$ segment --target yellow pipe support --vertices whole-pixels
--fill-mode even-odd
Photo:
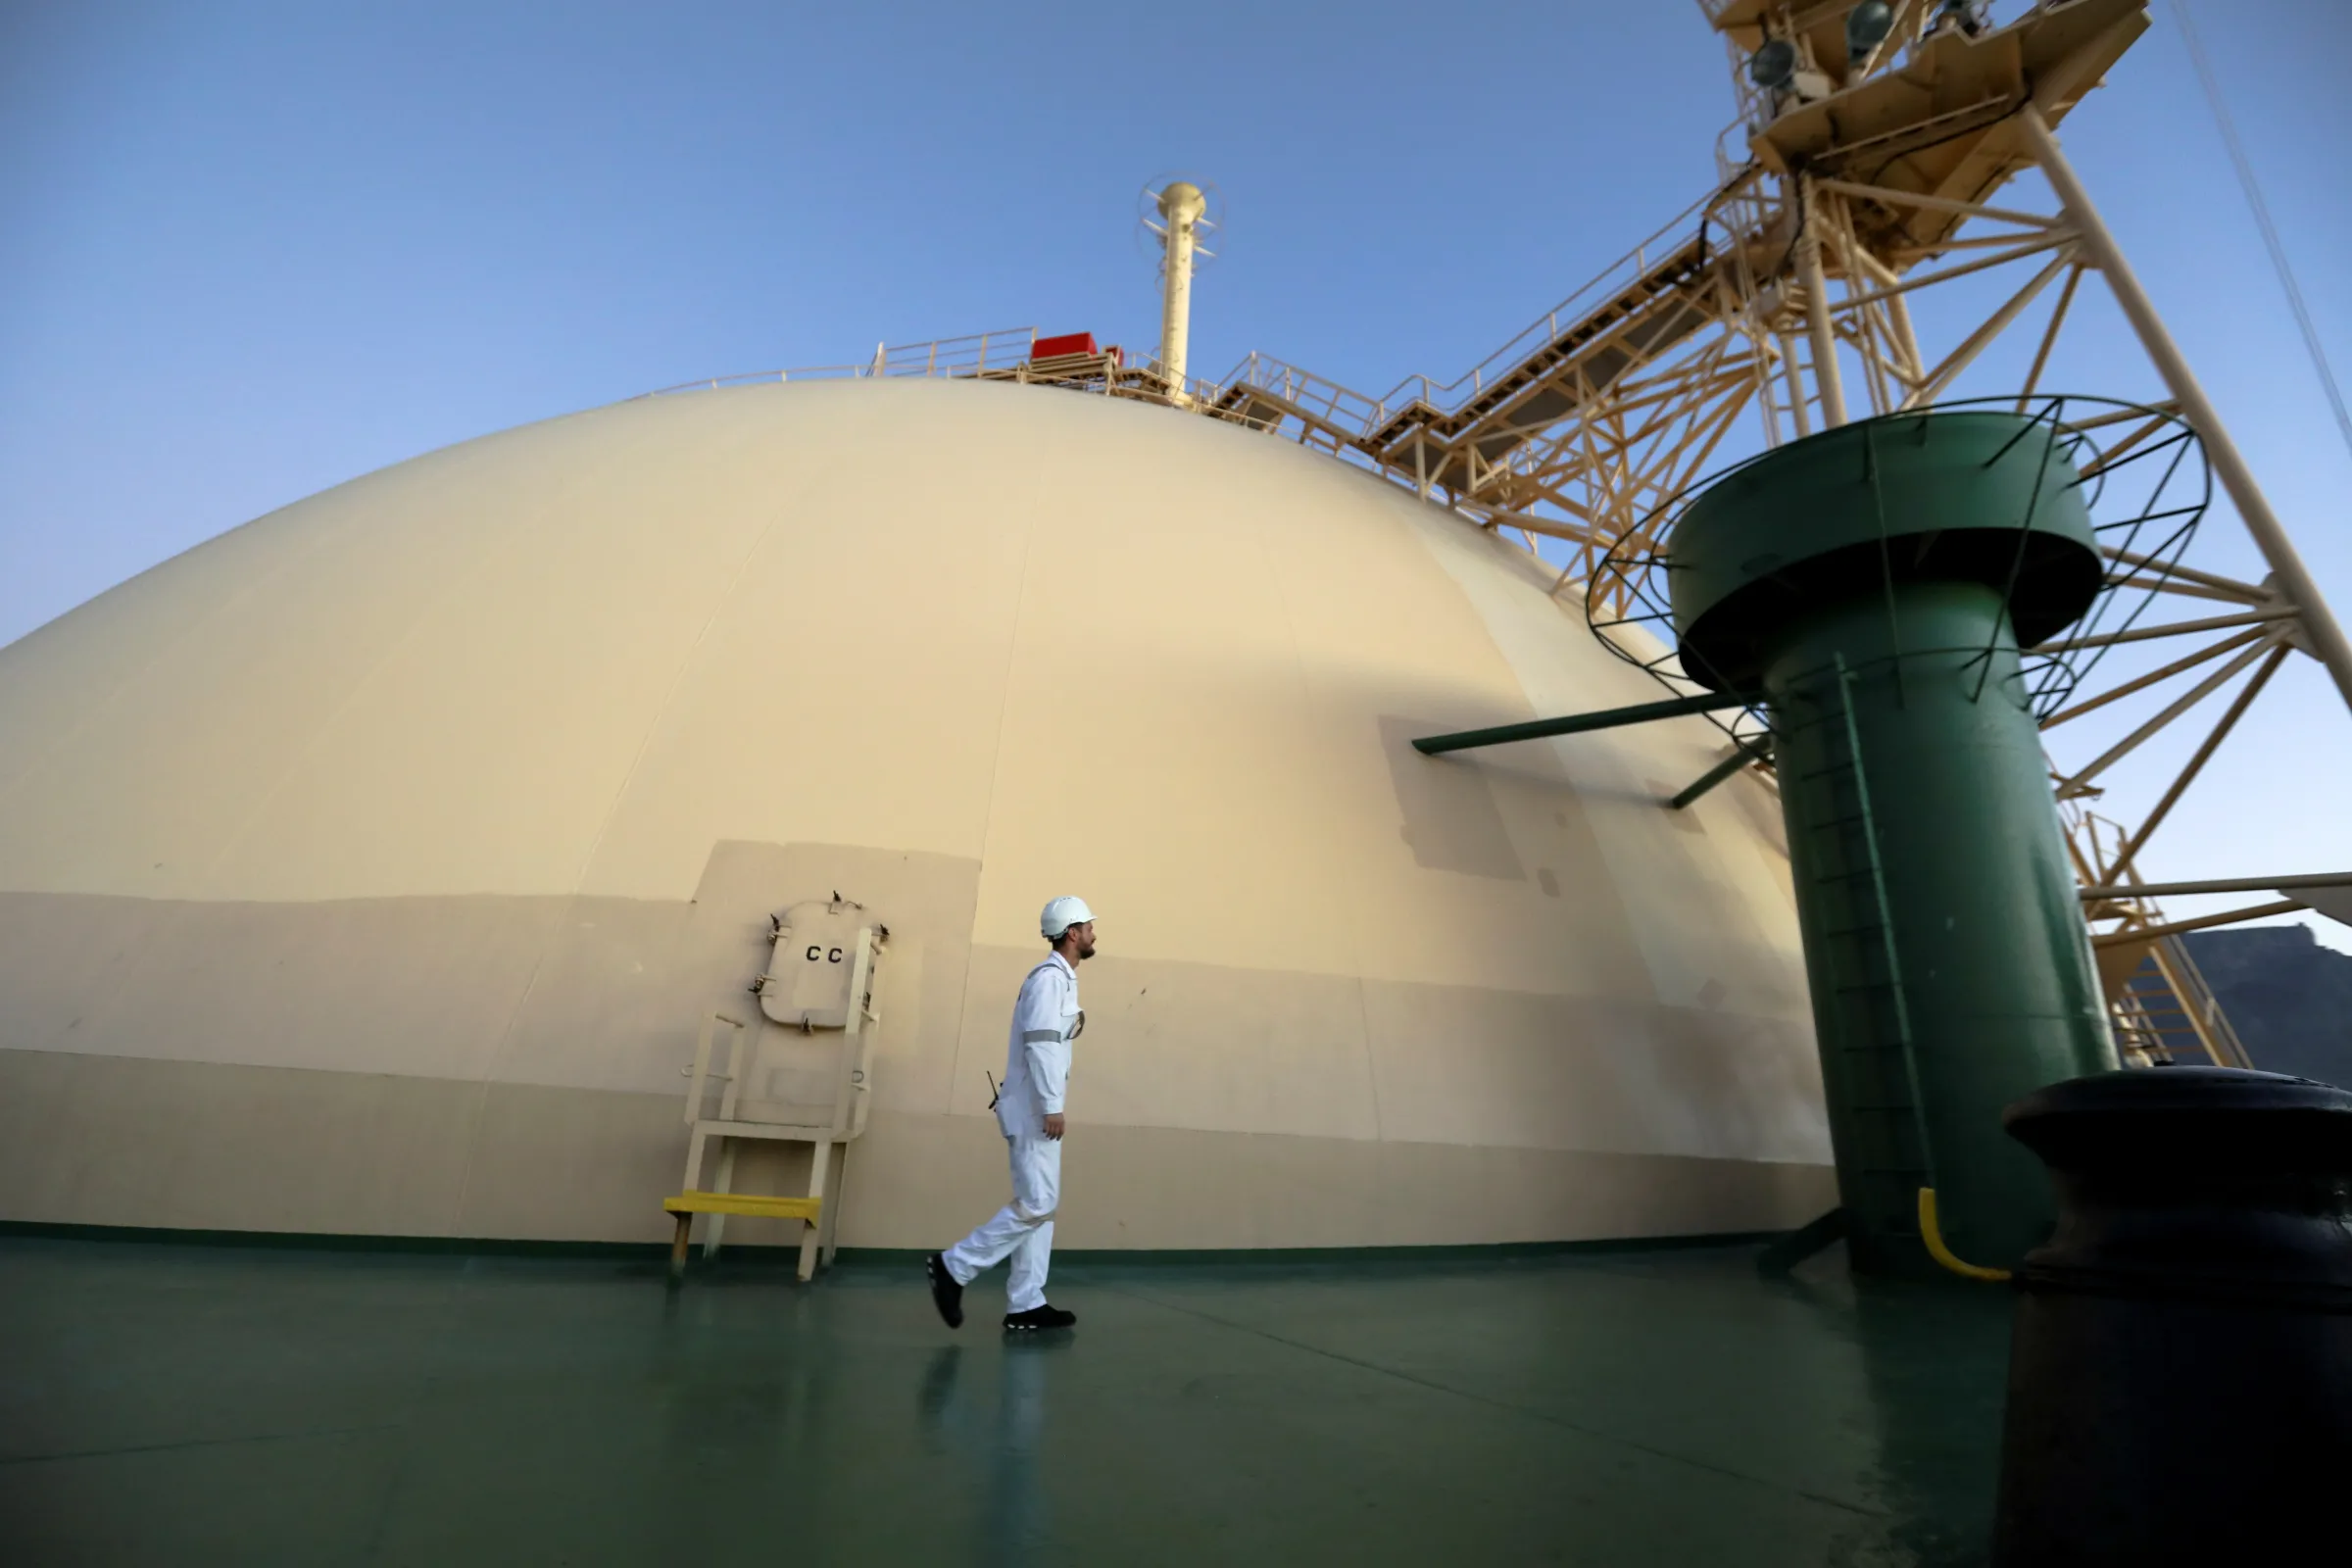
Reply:
[[[1936,1263],[1952,1273],[1975,1280],[1997,1282],[2008,1281],[2012,1276],[2009,1270],[1971,1264],[1957,1257],[1943,1241],[1937,1218],[1935,1189],[1923,1187],[1918,1192],[1918,1219],[1922,1236],[1928,1250]]]

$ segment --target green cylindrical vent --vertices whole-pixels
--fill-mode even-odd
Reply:
[[[2044,1085],[2114,1065],[2112,1042],[2034,721],[2020,675],[2020,649],[2047,638],[2087,610],[2103,575],[2079,479],[2046,420],[1967,413],[1898,416],[1838,428],[1772,453],[1727,476],[1681,515],[1670,542],[1670,582],[1685,669],[1713,688],[1759,696],[1768,706],[1849,1243],[1857,1267],[1901,1273],[1931,1268],[1917,1228],[1917,1190],[1936,1187],[1945,1240],[1967,1260],[2009,1266],[2046,1234],[2052,1210],[2043,1174],[2000,1130],[2001,1107]]]

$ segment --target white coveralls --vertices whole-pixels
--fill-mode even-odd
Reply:
[[[960,1286],[1010,1255],[1007,1309],[1018,1314],[1046,1304],[1045,1291],[1058,1193],[1061,1144],[1043,1135],[1044,1116],[1062,1113],[1073,1040],[1082,1024],[1076,976],[1069,962],[1056,953],[1030,972],[1021,988],[1012,1019],[1004,1078],[998,1097],[997,1115],[1009,1149],[1012,1201],[943,1255],[950,1274]]]

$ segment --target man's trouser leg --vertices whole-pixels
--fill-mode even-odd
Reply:
[[[1012,1247],[1006,1308],[1014,1313],[1032,1310],[1046,1303],[1046,1284],[1054,1226],[1053,1216],[1058,1201],[1060,1142],[1038,1137],[1013,1140],[1012,1159],[1016,1204],[1039,1216],[1036,1224]]]
[[[1042,1304],[1052,1244],[1053,1218],[1058,1200],[1060,1143],[1040,1136],[1007,1139],[1014,1200],[944,1254],[948,1269],[958,1284],[965,1284],[1008,1255],[1014,1260],[1007,1296],[1008,1311],[1026,1311]]]

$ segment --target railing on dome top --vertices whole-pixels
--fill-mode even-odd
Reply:
[[[994,372],[1010,373],[1029,360],[1036,337],[1035,327],[1020,327],[879,349],[874,357],[860,364],[794,368],[702,378],[638,395],[650,397],[758,383],[814,379],[843,379],[881,376],[923,376],[974,377]]]
[[[1155,402],[1171,402],[1169,378],[1156,355],[1124,355],[1113,349],[1094,358],[1099,368],[1070,369],[1058,356],[1054,369],[1037,371],[1034,357],[1037,329],[1025,326],[895,346],[881,345],[871,359],[860,363],[794,368],[707,377],[639,394],[638,399],[767,383],[891,377],[1024,380]],[[1229,421],[1262,429],[1262,421],[1213,406],[1220,387],[1195,378],[1188,387],[1195,409]]]

